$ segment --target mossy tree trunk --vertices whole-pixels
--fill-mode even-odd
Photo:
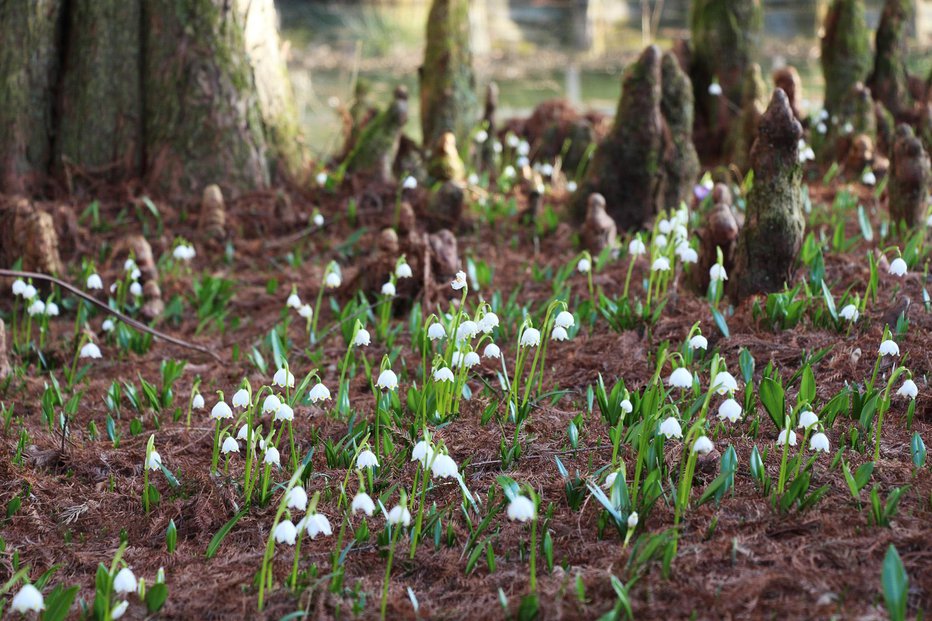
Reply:
[[[419,71],[422,134],[422,144],[428,149],[434,147],[443,133],[452,131],[459,146],[464,145],[476,120],[477,101],[470,43],[469,0],[433,0],[428,18],[424,62]]]
[[[910,15],[914,14],[912,0],[886,0],[876,34],[874,67],[867,84],[874,98],[880,101],[898,118],[912,108],[912,98],[909,88],[906,67],[906,29]]]
[[[865,81],[873,63],[863,0],[834,0],[825,19],[824,34],[821,43],[821,61],[825,84],[825,107],[829,112],[836,113],[841,102],[856,83]]]
[[[143,178],[153,189],[166,194],[189,193],[215,182],[229,193],[266,187],[275,171],[287,175],[298,172],[302,159],[294,104],[279,48],[272,0],[44,0],[21,2],[11,0],[0,3],[0,40],[17,44],[0,48],[0,100],[11,103],[0,110],[0,190],[41,193],[57,181],[80,187],[85,178],[110,182]]]

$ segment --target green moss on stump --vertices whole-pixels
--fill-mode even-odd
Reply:
[[[834,0],[830,7],[824,23],[824,33],[821,43],[821,62],[825,85],[825,108],[833,113],[837,112],[838,106],[854,84],[866,80],[873,64],[868,28],[865,21],[863,0]]]
[[[692,137],[694,118],[694,97],[691,83],[687,75],[681,68],[674,54],[668,52],[663,55],[661,66],[661,114],[667,126],[663,163],[664,179],[663,186],[664,190],[662,208],[676,209],[682,201],[688,201],[700,171],[700,163]]]

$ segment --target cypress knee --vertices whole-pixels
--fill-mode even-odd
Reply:
[[[905,61],[906,55],[906,28],[912,8],[912,0],[886,0],[876,34],[875,45],[876,49],[873,70],[867,82],[875,99],[881,101],[898,118],[911,109],[912,99],[909,88]]]
[[[824,34],[821,43],[821,61],[825,84],[825,108],[833,114],[854,84],[865,81],[872,66],[873,60],[870,47],[869,32],[865,21],[863,0],[834,0],[825,19]]]
[[[732,162],[742,171],[746,171],[749,166],[749,157],[751,148],[757,134],[758,123],[767,106],[767,92],[759,64],[753,63],[747,68],[744,78],[741,100],[741,111],[737,122],[732,125],[726,149]]]
[[[805,223],[803,218],[801,184],[802,170],[798,160],[798,142],[802,135],[802,127],[794,115],[786,95],[782,89],[775,89],[769,105],[759,124],[758,134],[751,151],[751,163],[754,173],[754,182],[748,197],[747,218],[740,235],[736,256],[735,278],[731,280],[733,296],[741,299],[758,292],[773,292],[781,289],[791,276],[803,239]]]
[[[692,131],[694,119],[694,97],[691,84],[687,75],[682,70],[675,56],[668,52],[663,55],[661,74],[661,114],[669,131],[665,134],[668,138],[664,153],[663,168],[665,177],[663,203],[659,206],[670,210],[676,209],[681,202],[688,201],[691,195],[700,170],[700,163],[692,137]]]
[[[924,224],[928,203],[932,173],[930,169],[930,157],[909,125],[902,124],[897,127],[891,162],[889,186],[889,210],[891,219],[895,222],[903,221],[912,228]]]

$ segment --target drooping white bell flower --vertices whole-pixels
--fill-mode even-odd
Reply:
[[[322,227],[325,222],[324,216],[319,212],[315,212],[312,216],[311,220],[314,226],[318,227]]]
[[[863,184],[872,186],[875,185],[877,180],[874,171],[868,170],[862,175],[861,180]]]
[[[900,354],[899,348],[896,342],[888,339],[883,341],[880,345],[878,352],[881,356],[899,356]]]
[[[391,281],[387,281],[382,285],[381,290],[381,294],[388,297],[394,297],[396,294],[396,289],[395,285]]]
[[[96,273],[93,273],[88,276],[86,283],[87,289],[92,290],[99,290],[103,289],[103,283],[100,275]]]
[[[103,331],[107,332],[111,332],[115,329],[115,325],[113,320],[107,317],[102,323],[101,327]]]
[[[328,180],[328,176],[326,172],[323,171],[316,174],[315,179],[318,186],[325,186]]]
[[[693,453],[704,455],[710,453],[714,448],[712,441],[706,436],[702,434],[694,443],[692,449]]]
[[[395,275],[398,279],[409,278],[413,277],[413,272],[411,266],[407,262],[403,262],[396,265],[395,271]]]
[[[31,284],[27,284],[22,292],[22,297],[27,300],[33,299],[38,293],[37,289]]]
[[[235,407],[246,408],[249,404],[249,395],[248,391],[244,388],[239,388],[233,396],[232,401],[232,405]]]
[[[142,287],[139,282],[135,281],[130,284],[129,290],[130,294],[134,296],[134,297],[138,297],[142,295],[143,291]]]
[[[45,313],[50,317],[54,317],[59,315],[59,309],[58,305],[54,302],[49,301],[46,305]]]
[[[901,386],[897,391],[897,395],[911,399],[915,399],[918,394],[918,387],[912,379],[906,379]]]
[[[180,244],[173,249],[173,256],[176,260],[187,261],[191,261],[196,255],[196,249],[192,245]]]
[[[789,446],[797,446],[797,434],[790,429],[788,434],[786,429],[785,429],[780,431],[777,441],[777,446],[784,446],[788,441]]]
[[[356,469],[372,468],[380,466],[378,460],[375,454],[369,449],[365,449],[358,454],[356,461]]]
[[[455,382],[455,377],[451,369],[447,367],[442,367],[438,369],[434,369],[433,376],[434,381],[439,382],[447,381],[448,382]]]
[[[355,495],[351,504],[351,510],[353,514],[360,512],[360,511],[371,517],[373,515],[375,508],[374,502],[370,496],[364,492],[360,492]]]
[[[416,177],[409,175],[404,179],[403,184],[403,189],[409,190],[417,188],[418,183]]]
[[[316,383],[308,394],[309,400],[314,404],[331,399],[331,394],[328,388],[321,383]]]
[[[297,529],[294,523],[290,520],[283,520],[277,524],[274,530],[274,538],[277,543],[283,543],[294,546],[296,542]]]
[[[668,234],[672,232],[673,228],[673,222],[667,219],[662,219],[658,221],[658,231],[663,234]]]
[[[554,321],[554,325],[562,328],[567,329],[575,325],[575,319],[573,315],[569,312],[564,310],[564,311],[559,312]]]
[[[536,347],[540,345],[541,337],[539,330],[529,327],[522,332],[519,344],[522,347]]]
[[[470,351],[472,352],[467,352],[463,358],[463,365],[468,369],[474,367],[480,363],[480,358],[478,353]]]
[[[610,489],[613,485],[617,477],[618,471],[612,472],[607,475],[603,485],[603,489]]]
[[[433,448],[425,440],[421,440],[416,443],[412,450],[412,454],[411,461],[419,461],[422,466],[426,467],[426,465],[430,463],[433,458],[434,452]]]
[[[678,248],[677,253],[681,261],[685,264],[690,264],[698,262],[698,254],[696,250],[691,247],[687,246],[681,248]]]
[[[719,395],[723,395],[737,391],[738,387],[736,379],[731,374],[726,371],[720,371],[715,377],[712,382],[712,387]]]
[[[40,315],[45,313],[45,305],[43,301],[36,299],[31,303],[27,309],[28,315],[33,316]]]
[[[110,618],[115,621],[123,617],[129,607],[129,603],[128,600],[122,600],[111,609]]]
[[[45,609],[44,598],[41,592],[33,584],[24,584],[14,596],[11,602],[11,607],[13,611],[20,613],[24,615],[29,612],[39,612]]]
[[[427,334],[430,340],[434,341],[442,339],[446,336],[446,332],[442,324],[438,322],[436,322],[429,325]]]
[[[536,509],[532,500],[523,495],[515,495],[510,502],[507,509],[507,514],[508,518],[514,521],[526,522],[535,518],[536,513]]]
[[[162,464],[162,460],[160,455],[157,450],[152,450],[149,454],[145,464],[145,467],[150,470],[155,471],[160,469]]]
[[[306,303],[301,305],[297,312],[299,316],[305,319],[310,319],[313,315],[313,308],[308,304]]]
[[[660,426],[659,431],[661,435],[665,436],[666,439],[677,438],[682,438],[682,429],[678,420],[671,416],[663,421]]]
[[[630,414],[633,410],[633,405],[629,399],[623,399],[620,403],[620,408],[624,414]]]
[[[564,341],[568,339],[568,334],[566,329],[560,326],[555,326],[551,333],[551,339],[555,341]]]
[[[89,342],[82,346],[78,357],[83,358],[98,359],[102,358],[102,354],[100,349],[95,343]]]
[[[655,259],[651,267],[652,271],[670,271],[670,264],[669,260],[665,257],[659,257]]]
[[[239,445],[236,439],[231,436],[227,436],[224,440],[221,447],[221,451],[224,455],[231,453],[239,453]]]
[[[293,408],[286,403],[281,403],[278,409],[275,411],[273,420],[277,422],[278,421],[293,421],[294,417],[294,413]]]
[[[340,287],[342,280],[340,274],[334,271],[329,271],[326,276],[324,281],[325,287],[332,289]]]
[[[693,377],[691,372],[684,367],[679,367],[672,372],[668,379],[668,385],[678,388],[691,388],[693,385]]]
[[[711,281],[723,281],[728,280],[726,270],[722,264],[717,263],[710,267],[709,273]]]
[[[734,423],[740,419],[742,414],[742,407],[736,400],[729,398],[720,404],[718,411],[718,417],[723,420],[727,419],[729,422]]]
[[[12,285],[12,292],[14,296],[22,296],[26,290],[27,286],[25,282],[21,279],[16,279]],[[30,584],[26,586],[31,586]]]
[[[306,491],[301,485],[297,485],[290,490],[289,491],[286,500],[286,507],[289,509],[295,509],[299,511],[306,511],[308,500],[308,496]]]
[[[466,274],[462,271],[457,271],[455,278],[451,283],[451,287],[455,290],[460,290],[467,286]]]
[[[493,358],[497,359],[500,358],[501,352],[499,347],[494,343],[490,343],[485,346],[483,352],[483,356],[487,358]]]
[[[857,308],[854,304],[848,304],[843,307],[839,313],[840,317],[852,323],[856,322],[859,317],[859,312]]]
[[[721,96],[723,92],[721,85],[717,82],[712,82],[708,87],[708,91],[709,95],[716,96]]]
[[[406,527],[410,525],[411,519],[411,515],[408,509],[399,505],[397,505],[389,511],[387,518],[388,523],[392,525],[401,524]]]
[[[263,460],[265,464],[272,465],[280,466],[280,454],[278,450],[273,446],[268,446],[265,451],[264,458]]]
[[[591,270],[591,262],[588,258],[584,257],[580,258],[577,264],[577,271],[581,273],[589,273]]]
[[[137,578],[129,567],[124,567],[115,575],[113,583],[113,588],[116,593],[135,593],[138,588]]]
[[[398,385],[398,379],[396,374],[390,369],[385,369],[379,374],[376,384],[377,387],[383,390],[388,390],[393,391],[397,389]]]
[[[192,402],[192,409],[199,410],[205,408],[205,400],[203,396],[199,393],[194,395]]]
[[[821,452],[829,452],[830,448],[829,438],[823,432],[816,432],[810,439],[810,450]]]
[[[576,192],[578,185],[576,181],[572,180],[571,180],[567,182],[566,186],[567,192],[571,194]]]
[[[465,320],[457,327],[456,336],[456,341],[458,342],[471,339],[479,334],[480,329],[477,323],[471,320]]]
[[[653,244],[660,248],[665,248],[668,244],[668,240],[667,236],[662,234],[657,234],[653,240]]]
[[[798,421],[798,427],[807,430],[819,422],[818,416],[812,411],[807,410],[800,413]]]
[[[479,329],[485,334],[490,334],[499,324],[499,319],[496,313],[492,312],[487,312],[479,319],[478,325]]]
[[[262,411],[267,414],[270,413],[274,414],[281,406],[281,402],[279,398],[274,394],[270,394],[264,399],[263,404]]]
[[[907,274],[908,268],[905,260],[900,257],[896,257],[889,265],[888,272],[892,275],[899,277],[901,277]]]
[[[458,467],[456,463],[449,455],[440,453],[435,456],[431,465],[432,476],[439,478],[448,478],[446,477],[456,478],[458,474]]]
[[[639,520],[638,513],[635,511],[628,515],[627,522],[628,529],[633,529],[637,527]]]
[[[293,388],[295,384],[295,377],[286,367],[280,367],[273,376],[273,384],[283,388]]]
[[[700,334],[696,334],[689,341],[689,345],[690,349],[701,349],[706,350],[708,346],[708,342],[707,338]]]
[[[638,256],[642,255],[646,253],[646,247],[642,240],[638,237],[634,237],[629,243],[628,248],[628,254],[632,256]]]

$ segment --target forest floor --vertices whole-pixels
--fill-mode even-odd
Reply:
[[[596,619],[618,601],[608,576],[615,575],[628,585],[635,619],[886,618],[880,572],[888,545],[895,544],[910,580],[909,615],[932,608],[932,472],[912,464],[910,445],[913,432],[932,440],[932,393],[925,379],[932,371],[932,315],[924,304],[925,273],[919,265],[900,281],[881,271],[878,298],[851,329],[832,329],[805,316],[791,329],[774,329],[747,301],[725,313],[730,337],[722,337],[704,297],[679,279],[655,325],[617,332],[600,318],[567,341],[549,344],[545,382],[561,396],[538,401],[520,435],[524,453],[508,470],[501,468],[500,443],[514,425],[481,422],[483,411],[499,397],[478,378],[497,386],[495,367],[484,360],[457,417],[434,430],[460,466],[466,486],[484,501],[500,473],[533,486],[541,497],[540,514],[552,539],[553,569],[537,558],[541,618]],[[358,227],[345,220],[346,192],[294,195],[294,207],[303,221],[318,206],[328,225],[282,247],[274,244],[297,230],[275,221],[272,194],[247,195],[228,204],[229,243],[208,243],[196,230],[196,205],[158,203],[161,222],[117,199],[100,202],[98,227],[84,220],[76,237],[62,246],[72,283],[79,276],[81,258],[93,258],[106,284],[123,278],[123,259],[111,252],[128,233],[145,233],[157,258],[170,253],[176,235],[194,241],[198,254],[191,264],[159,274],[163,297],[172,313],[157,328],[215,351],[220,360],[155,340],[145,354],[130,353],[100,330],[104,315],[96,312],[89,321],[103,351],[78,386],[83,395],[62,453],[60,432],[47,427],[41,404],[50,376],[71,365],[74,309],[69,305],[50,325],[43,368],[34,356],[13,359],[18,373],[0,393],[4,405],[16,404],[12,422],[0,438],[0,507],[23,501],[2,526],[1,575],[9,575],[15,552],[34,576],[57,566],[52,583],[80,584],[80,597],[91,602],[98,563],[109,564],[123,536],[128,542],[124,558],[149,583],[163,566],[170,595],[159,617],[169,619],[281,618],[297,610],[309,610],[311,618],[327,618],[377,617],[386,561],[384,547],[371,540],[348,551],[342,592],[335,594],[326,586],[334,538],[306,539],[301,549],[302,591],[296,596],[287,587],[294,547],[276,546],[274,561],[275,586],[258,614],[256,580],[277,503],[253,507],[231,530],[212,559],[204,554],[215,533],[240,510],[237,477],[209,475],[214,429],[207,415],[219,389],[229,397],[245,376],[256,387],[270,380],[247,355],[255,347],[270,361],[269,331],[283,324],[291,367],[299,379],[314,367],[335,395],[346,344],[338,329],[311,348],[303,321],[283,305],[293,284],[304,301],[315,300],[327,260],[337,259],[349,284],[392,214],[360,211]],[[846,386],[870,378],[882,332],[905,309],[909,330],[896,338],[920,390],[911,428],[907,427],[905,399],[895,399],[882,428],[879,460],[858,504],[850,495],[836,452],[856,423],[842,413],[827,432],[833,449],[812,467],[813,487],[829,486],[823,498],[808,510],[781,511],[763,494],[748,467],[753,446],[771,449],[766,471],[775,481],[780,467],[775,428],[757,401],[741,422],[718,428],[715,447],[733,446],[739,460],[733,488],[723,499],[687,510],[668,578],[657,559],[636,558],[648,536],[674,527],[674,505],[665,498],[655,504],[626,548],[593,497],[571,510],[554,456],[584,479],[612,461],[607,423],[586,397],[600,374],[609,387],[620,377],[631,391],[642,389],[653,374],[658,350],[665,341],[678,349],[696,320],[709,341],[707,358],[720,352],[736,376],[742,347],[756,359],[755,384],[771,360],[786,380],[788,401],[795,402],[797,386],[790,381],[806,356],[827,349],[812,365],[820,408]],[[497,518],[493,528],[494,572],[483,554],[470,573],[464,548],[469,532],[456,483],[439,483],[427,498],[440,509],[445,530],[435,546],[432,532],[411,561],[403,544],[393,568],[387,618],[502,619],[501,592],[513,612],[528,589],[527,526]],[[536,309],[554,297],[554,274],[577,261],[578,251],[564,229],[539,236],[511,215],[491,226],[480,218],[458,235],[460,257],[470,256],[492,280],[469,294],[472,301],[515,294],[518,306]],[[313,405],[295,407],[295,440],[300,456],[312,450],[308,492],[323,491],[319,508],[339,528],[336,495],[347,470],[328,466],[323,441],[344,438],[348,423]],[[144,405],[137,412],[124,394],[118,407],[107,406],[106,394],[112,383],[159,383],[161,363],[169,359],[187,361],[171,406],[159,415]],[[875,244],[861,240],[842,252],[826,252],[825,279],[833,291],[862,290],[869,277],[867,254]],[[363,353],[372,366],[389,352],[403,385],[419,381],[420,356],[401,329],[390,352],[375,337]],[[192,287],[206,275],[230,281],[230,298],[218,320],[201,324]],[[143,463],[149,433],[179,487],[151,473],[162,499],[146,515],[142,509]],[[412,440],[398,428],[392,431],[400,457],[379,473],[375,492],[412,484],[416,465],[407,459]],[[611,297],[620,296],[629,263],[625,253],[593,274],[594,285]],[[350,401],[359,421],[372,419],[374,399],[361,365],[353,365]],[[884,501],[896,487],[908,487],[887,527],[871,523],[869,492],[874,485]],[[343,308],[357,292],[346,286],[326,292],[319,322],[325,330],[337,320],[329,298]],[[840,183],[813,182],[813,211],[827,213]],[[568,279],[570,312],[589,296],[586,278],[573,270]],[[186,426],[188,396],[197,377],[208,405]],[[694,500],[719,472],[715,462],[696,473]],[[873,441],[864,450],[843,450],[852,471],[872,458]],[[881,205],[866,188],[852,186],[876,223]],[[831,221],[812,217],[809,230],[819,239],[832,239]],[[178,528],[178,550],[166,552],[166,530],[171,519]],[[514,327],[500,344],[509,366],[514,362]],[[568,424],[582,413],[577,449],[569,445]],[[680,445],[669,442],[666,460],[678,471]],[[107,415],[115,418],[118,446],[105,433]],[[631,446],[621,446],[630,477],[635,468]],[[144,606],[133,604],[124,618],[145,618]],[[634,284],[648,276],[644,259],[634,269]],[[856,237],[856,217],[848,213],[845,230]],[[13,300],[4,293],[0,306],[8,318]],[[368,519],[373,534],[382,530],[383,519]],[[231,460],[231,472],[240,472],[241,454]],[[21,425],[28,434],[23,460]],[[74,201],[79,215],[89,203]]]

